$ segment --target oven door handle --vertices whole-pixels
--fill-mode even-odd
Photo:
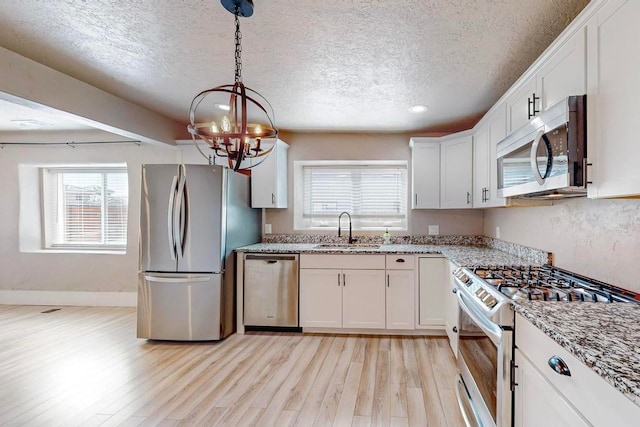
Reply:
[[[455,392],[459,408],[466,426],[469,427],[476,427],[480,426],[478,415],[475,408],[472,400],[461,375],[457,373],[456,380]],[[467,410],[467,406],[471,408],[472,414],[468,414]],[[464,405],[463,398],[464,398],[469,405]]]
[[[458,301],[460,307],[473,321],[492,341],[496,346],[500,346],[502,339],[502,331],[500,327],[490,321],[476,311],[464,301],[465,297],[462,292],[457,292]]]

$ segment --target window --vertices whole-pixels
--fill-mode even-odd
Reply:
[[[100,168],[90,167],[66,167],[62,168],[42,168],[43,198],[43,211],[45,238],[45,249],[82,249],[91,250],[100,249],[125,251],[127,242],[128,182],[126,167],[106,167]]]
[[[406,162],[296,162],[296,186],[295,229],[319,229],[327,227],[334,228],[338,227],[338,217],[341,212],[347,212],[351,215],[353,228],[359,230],[407,230],[407,167]]]

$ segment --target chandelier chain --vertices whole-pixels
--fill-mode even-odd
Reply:
[[[242,63],[241,56],[242,48],[241,43],[242,35],[240,31],[239,15],[239,11],[238,6],[236,6],[235,19],[235,82],[242,82]]]

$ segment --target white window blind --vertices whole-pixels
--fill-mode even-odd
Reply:
[[[43,170],[43,193],[44,199],[45,245],[49,248],[102,248],[125,249],[127,241],[128,188],[127,168],[48,168]]]
[[[339,213],[346,211],[351,215],[354,229],[407,229],[407,165],[351,165],[319,166],[305,165],[303,169],[304,197],[302,217],[304,228],[337,227]]]

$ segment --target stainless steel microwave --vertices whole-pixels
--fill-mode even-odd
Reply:
[[[514,132],[498,143],[497,148],[498,176],[498,197],[554,198],[586,196],[586,161],[587,157],[586,132],[586,95],[568,97],[533,119],[523,127]]]

